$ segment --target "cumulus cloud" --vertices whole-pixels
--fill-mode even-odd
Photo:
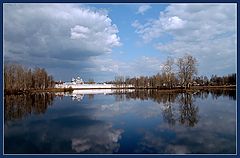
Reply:
[[[51,65],[55,61],[57,61],[55,67],[61,67],[62,63],[73,63],[74,60],[79,63],[88,60],[89,57],[102,55],[111,52],[113,48],[121,45],[119,36],[117,35],[118,31],[117,27],[108,16],[107,12],[94,9],[90,9],[85,6],[68,4],[4,4],[4,57],[5,61],[18,62],[31,65],[31,60],[36,65],[45,66],[39,61],[44,60],[44,63]]]
[[[145,4],[141,5],[138,9],[137,14],[142,14],[143,15],[147,10],[151,9],[151,6],[148,4]]]
[[[135,20],[132,24],[133,27],[136,28],[136,33],[140,34],[141,38],[146,42],[149,42],[156,38],[159,38],[164,32],[174,30],[179,30],[183,28],[186,23],[186,21],[182,20],[180,17],[176,16],[172,16],[168,17],[162,17],[156,20],[152,20],[143,25],[137,20]]]
[[[144,42],[154,42],[155,48],[161,53],[166,53],[167,55],[171,55],[175,57],[181,56],[186,53],[189,53],[196,57],[199,62],[200,73],[206,75],[214,74],[231,73],[236,71],[235,65],[236,63],[236,26],[237,23],[236,18],[237,12],[235,4],[170,4],[164,11],[160,12],[159,18],[150,20],[142,25],[139,21],[133,21],[132,26],[136,29],[135,32],[142,38]],[[206,74],[206,68],[210,74]],[[166,40],[167,37],[172,40]]]
[[[86,39],[87,37],[87,35],[89,32],[90,31],[88,27],[86,27],[77,25],[75,26],[73,27],[75,28],[71,28],[71,39],[82,39],[80,38]]]

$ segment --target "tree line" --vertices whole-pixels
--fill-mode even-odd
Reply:
[[[198,69],[197,68],[197,60],[193,56],[186,54],[184,56],[179,58],[175,60],[172,58],[168,57],[166,61],[161,65],[161,73],[157,73],[156,75],[151,76],[147,76],[133,77],[131,78],[127,76],[116,76],[114,81],[107,82],[117,85],[115,86],[118,87],[125,87],[128,85],[132,85],[136,88],[160,88],[164,89],[164,88],[168,89],[177,88],[190,88],[190,86],[213,86],[232,85],[236,85],[236,73],[230,74],[229,75],[220,77],[221,76],[212,75],[210,79],[206,76],[197,76]]]
[[[37,67],[33,69],[29,68],[27,68],[19,64],[5,64],[4,67],[4,89],[5,93],[10,93],[29,90],[34,90],[50,88],[54,87],[54,83],[53,76],[49,75],[45,69]]]

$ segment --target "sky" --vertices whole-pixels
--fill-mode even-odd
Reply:
[[[236,3],[212,4],[208,3],[200,4],[183,4],[179,3],[171,4],[149,3],[139,4],[103,4],[99,3],[93,4],[80,4],[76,3],[72,4],[63,3],[57,4],[49,3],[45,4],[11,3],[5,3],[3,6],[3,20],[4,38],[3,51],[5,63],[16,63],[24,65],[31,68],[38,67],[45,68],[49,74],[53,75],[55,80],[70,81],[72,77],[81,76],[85,82],[92,78],[97,82],[101,82],[113,80],[115,76],[122,75],[131,77],[140,76],[147,76],[154,75],[161,72],[161,67],[168,57],[176,59],[186,54],[194,56],[197,60],[198,75],[205,75],[209,77],[213,74],[221,76],[236,72],[237,54],[237,7]]]

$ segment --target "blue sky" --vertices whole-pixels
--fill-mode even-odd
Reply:
[[[210,76],[211,74],[224,75],[231,73],[236,72],[236,56],[237,52],[236,33],[236,4],[145,4],[41,4],[4,4],[4,62],[19,63],[33,68],[36,66],[43,67],[58,80],[69,80],[76,75],[80,75],[84,80],[93,79],[98,82],[113,80],[116,75],[121,75],[128,76],[153,75],[161,71],[161,66],[167,57],[170,56],[176,59],[187,53],[192,55],[198,60],[198,75],[205,75]]]

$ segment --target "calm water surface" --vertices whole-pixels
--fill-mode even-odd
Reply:
[[[51,153],[100,154],[114,153],[131,154],[144,154],[199,153],[227,153],[234,154],[236,151],[236,91],[210,91],[190,93],[164,93],[154,90],[150,90],[123,92],[118,92],[110,90],[87,90],[83,91],[75,91],[71,94],[57,93],[43,93],[28,95],[9,95],[4,97],[4,153],[25,153],[30,154]]]

